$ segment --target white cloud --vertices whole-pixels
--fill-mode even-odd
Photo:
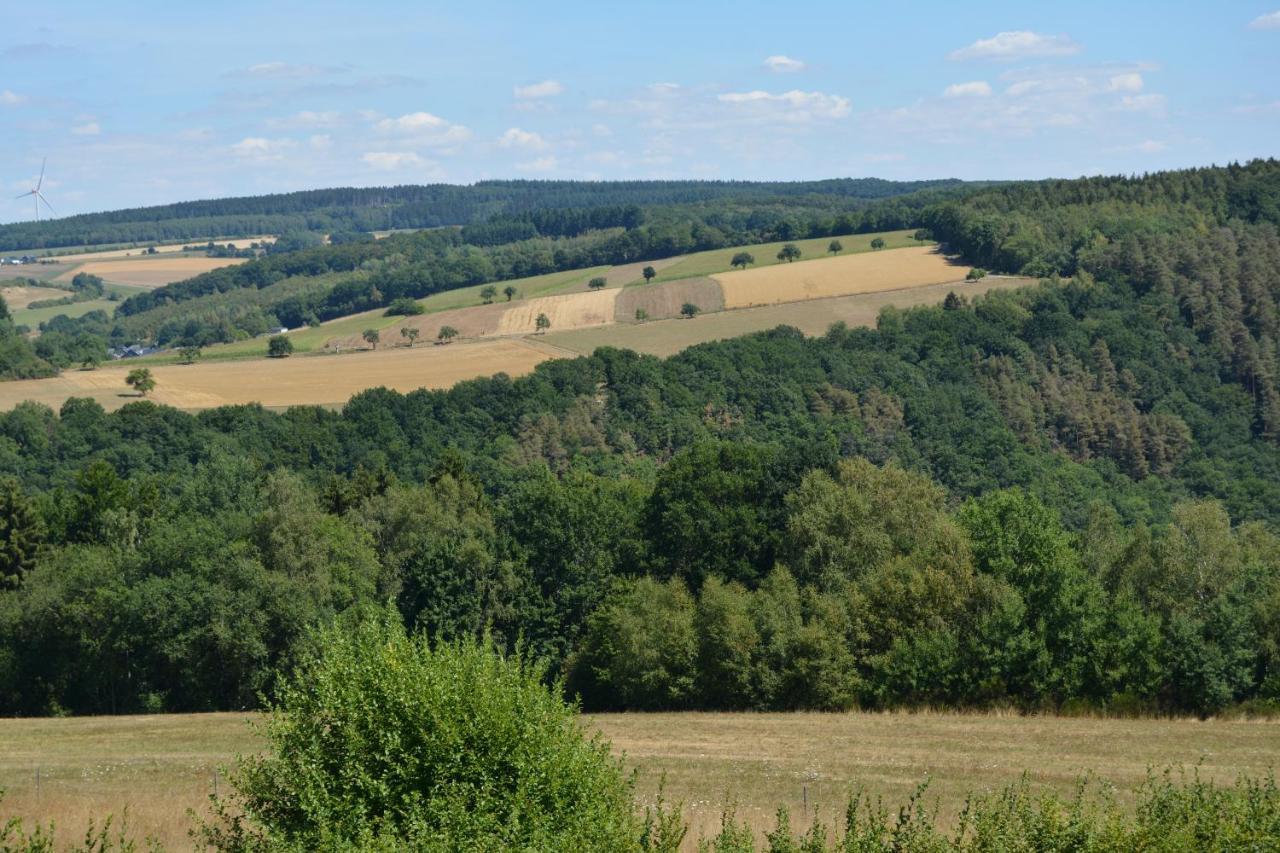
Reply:
[[[326,150],[332,147],[332,137],[328,134],[316,134],[309,137],[309,143],[312,148],[319,151]]]
[[[240,141],[230,146],[233,153],[242,158],[261,161],[282,159],[286,152],[296,147],[296,143],[292,140],[287,138],[275,139],[260,137],[247,137]]]
[[[1250,29],[1259,30],[1269,30],[1280,29],[1280,11],[1276,11],[1269,13],[1263,14],[1252,20],[1248,26]]]
[[[1145,95],[1127,95],[1122,98],[1119,107],[1122,111],[1136,112],[1163,113],[1166,103],[1165,95],[1157,94],[1149,94]]]
[[[470,129],[424,111],[402,115],[397,118],[385,118],[377,121],[374,127],[380,133],[398,136],[408,142],[422,146],[447,147],[467,141],[471,136]]]
[[[14,92],[8,89],[0,90],[0,105],[9,106],[15,106],[27,102],[27,97]]]
[[[597,123],[592,126],[592,132],[594,136],[604,138],[614,135],[612,129],[606,125],[601,123]]]
[[[515,87],[513,91],[515,97],[522,99],[533,99],[557,96],[564,91],[563,85],[555,80],[547,80],[537,83]]]
[[[943,96],[948,98],[965,97],[989,97],[992,93],[992,87],[985,81],[974,81],[950,85],[944,90]]]
[[[836,119],[848,116],[851,110],[850,101],[845,97],[818,92],[805,92],[796,90],[775,94],[760,90],[747,92],[719,94],[718,101],[756,111],[759,115],[794,122],[806,122],[815,119]]]
[[[302,65],[292,64],[281,61],[271,61],[250,66],[242,72],[243,75],[260,78],[298,78],[318,76],[332,70],[314,65]]]
[[[72,135],[85,136],[95,136],[101,134],[101,129],[98,123],[94,121],[89,121],[85,123],[71,128]]]
[[[284,118],[273,120],[269,122],[272,126],[283,127],[314,128],[332,128],[341,123],[341,114],[336,111],[315,111],[305,110]]]
[[[766,68],[774,73],[796,73],[805,70],[806,65],[803,61],[788,57],[784,55],[774,55],[766,58],[763,63]]]
[[[1044,35],[1028,31],[1005,31],[989,39],[981,39],[966,47],[952,52],[947,57],[954,61],[989,59],[1007,61],[1038,57],[1049,57],[1073,55],[1081,51],[1081,47],[1065,35]]]
[[[1129,92],[1140,92],[1144,87],[1144,81],[1141,75],[1137,73],[1127,73],[1113,76],[1112,76],[1109,82],[1108,87],[1110,91]]]
[[[866,155],[863,159],[869,163],[891,163],[903,161],[907,159],[905,154],[897,152],[873,154]]]
[[[544,172],[552,170],[556,168],[558,164],[557,158],[551,156],[545,156],[529,162],[517,164],[516,168],[522,171],[537,172]]]
[[[415,152],[396,152],[380,151],[378,152],[365,152],[360,159],[367,165],[378,170],[391,171],[411,167],[423,166],[427,163]]]
[[[1151,154],[1159,153],[1167,149],[1167,142],[1148,139],[1132,147],[1139,152]]]
[[[535,132],[529,132],[516,127],[511,127],[499,138],[499,144],[503,147],[519,147],[535,149],[544,149],[549,145],[542,136]]]

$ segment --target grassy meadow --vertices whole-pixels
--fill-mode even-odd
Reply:
[[[802,252],[801,259],[795,263],[829,257],[828,246],[834,238],[843,245],[842,255],[873,251],[870,244],[875,238],[885,240],[884,250],[912,246],[928,245],[915,240],[913,230],[849,235],[833,238],[827,237],[758,244],[693,253],[685,256],[675,263],[660,269],[653,282],[659,282],[711,275],[730,271],[732,256],[745,250],[755,258],[754,268],[784,263],[777,258],[778,251],[789,242],[795,244]]]
[[[999,789],[1027,774],[1032,786],[1070,794],[1078,778],[1088,772],[1115,786],[1122,806],[1132,802],[1132,792],[1152,767],[1183,766],[1221,784],[1230,784],[1239,773],[1263,774],[1280,762],[1280,722],[1173,719],[1129,720],[978,714],[922,713],[776,714],[674,713],[670,714],[608,714],[583,717],[586,727],[600,731],[627,765],[637,771],[638,799],[650,803],[664,778],[667,799],[682,802],[695,835],[712,833],[727,805],[758,829],[770,828],[776,807],[788,805],[798,826],[806,826],[815,813],[832,822],[856,786],[896,807],[928,778],[927,801],[938,806],[944,822],[954,821],[967,792]],[[190,849],[188,809],[204,812],[210,793],[227,791],[223,769],[239,754],[255,752],[262,745],[245,713],[0,720],[0,787],[6,791],[0,816],[55,822],[62,839],[78,837],[91,819],[126,810],[137,838],[153,836],[168,849]]]

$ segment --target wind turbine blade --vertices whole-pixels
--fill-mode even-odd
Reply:
[[[43,178],[45,173],[45,169],[47,164],[47,157],[42,160],[42,167],[39,179],[36,188],[37,192],[42,186]]]
[[[37,192],[36,195],[39,201],[43,202],[46,208],[48,208],[49,212],[54,214],[56,216],[57,214],[42,193]]]
[[[32,191],[27,191],[14,198],[17,199],[21,199],[33,194]]]

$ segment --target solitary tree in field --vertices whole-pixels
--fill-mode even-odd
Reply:
[[[635,318],[637,322],[645,322],[648,318],[648,314],[646,310],[642,308],[637,308],[635,312]]]
[[[375,329],[367,329],[362,334],[363,339],[372,346],[375,351],[380,340],[380,333]]]
[[[95,354],[91,353],[84,356],[82,360],[82,369],[87,370],[94,370],[98,367],[99,361],[99,357]]]
[[[268,356],[272,358],[285,358],[292,354],[294,350],[294,346],[292,340],[284,335],[275,335],[268,341]]]
[[[650,266],[645,266],[642,271],[642,274],[647,284],[656,276],[656,271],[654,267]]]
[[[402,337],[406,338],[409,346],[411,349],[420,334],[420,330],[413,327],[402,327],[400,331]]]
[[[507,285],[502,291],[505,296],[509,303],[518,292],[517,288],[512,285]]]
[[[537,317],[535,322],[535,326],[538,333],[544,333],[551,326],[551,322],[548,316],[544,313],[540,313]]]
[[[135,368],[129,372],[126,378],[126,384],[138,391],[140,396],[144,397],[156,387],[156,382],[151,372],[148,368]]]
[[[693,303],[685,302],[681,309],[681,314],[685,317],[690,319],[697,315],[700,311],[700,307]]]
[[[833,240],[829,243],[828,252],[834,255],[838,254],[843,251],[843,244],[838,240]]]
[[[184,364],[192,364],[200,358],[202,354],[202,348],[199,346],[188,346],[180,349],[180,358]]]
[[[873,250],[879,250],[884,248],[886,244],[882,238],[877,237],[871,240],[870,245]]]
[[[971,281],[976,281],[985,277],[988,273],[984,269],[974,267],[966,275],[966,280]]]
[[[921,242],[931,239],[931,232],[927,229],[922,229],[915,230],[913,237],[916,241]]]
[[[781,248],[777,254],[778,260],[787,262],[789,263],[801,257],[802,253],[798,246],[793,243],[787,243]]]
[[[748,252],[743,251],[734,254],[731,260],[731,267],[745,269],[747,266],[755,263],[754,257]]]
[[[488,304],[491,303],[496,296],[497,290],[495,286],[491,285],[487,285],[480,290],[480,295],[484,303]]]
[[[593,277],[588,283],[588,287],[593,290],[599,290],[606,286],[608,280],[604,277]]]
[[[440,328],[437,335],[437,341],[442,344],[446,344],[459,335],[458,330],[452,326],[446,325]]]

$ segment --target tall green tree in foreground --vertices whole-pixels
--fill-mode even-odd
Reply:
[[[280,692],[264,730],[268,746],[265,755],[241,759],[231,779],[236,792],[219,803],[219,819],[201,826],[201,840],[220,850],[640,850],[643,828],[633,809],[631,783],[603,740],[585,735],[572,706],[545,684],[543,671],[519,655],[500,656],[486,638],[434,644],[422,636],[408,636],[393,611],[325,630]]]

